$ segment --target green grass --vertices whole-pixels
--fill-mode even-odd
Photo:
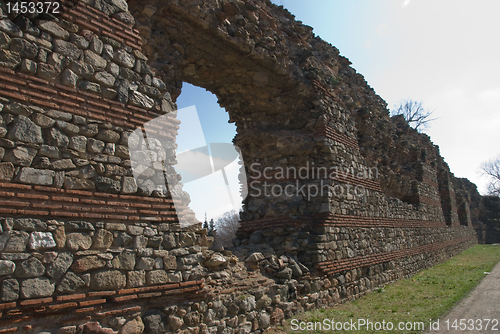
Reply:
[[[484,272],[489,272],[500,259],[500,245],[476,245],[451,259],[446,262],[415,274],[412,278],[401,280],[397,282],[375,290],[352,302],[336,306],[332,309],[322,309],[308,312],[298,315],[292,318],[307,322],[328,319],[344,322],[356,322],[360,319],[368,319],[372,322],[391,322],[395,325],[393,331],[359,330],[345,331],[359,333],[416,333],[421,332],[412,330],[406,331],[397,330],[397,325],[401,322],[424,322],[425,330],[429,330],[429,320],[439,318],[444,315],[471,290],[478,284],[485,275]],[[301,332],[291,330],[291,319],[289,319],[283,329],[290,333]]]

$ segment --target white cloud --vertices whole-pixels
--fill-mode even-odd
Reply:
[[[408,6],[409,5],[411,0],[404,0],[402,4],[402,6],[403,8]]]

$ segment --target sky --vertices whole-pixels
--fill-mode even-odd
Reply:
[[[486,193],[487,178],[480,176],[479,164],[500,155],[500,79],[500,44],[497,39],[500,28],[500,1],[428,0],[308,0],[272,0],[275,4],[285,6],[297,19],[314,28],[313,32],[339,49],[341,54],[350,60],[354,69],[363,75],[369,84],[388,104],[390,109],[404,99],[420,100],[428,110],[432,110],[435,119],[426,131],[434,143],[439,145],[441,154],[456,177],[465,177],[477,184],[479,192]],[[207,143],[231,141],[235,133],[234,124],[228,124],[227,112],[217,106],[217,97],[200,88],[185,84],[177,103],[180,108],[196,105]],[[202,199],[190,205],[200,218],[198,211],[202,212],[203,220],[206,206]],[[208,205],[212,215],[216,212],[213,202]]]

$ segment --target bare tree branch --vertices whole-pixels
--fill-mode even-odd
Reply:
[[[490,180],[488,187],[488,194],[495,196],[500,196],[500,156],[496,157],[498,158],[483,163],[481,166],[482,174],[488,176]]]
[[[433,112],[432,111],[428,111],[423,107],[422,102],[418,101],[409,100],[405,100],[398,105],[395,109],[391,111],[391,116],[399,115],[403,115],[404,119],[408,122],[408,124],[418,131],[420,132],[424,129],[428,127],[430,122],[434,121],[437,118],[430,118]]]

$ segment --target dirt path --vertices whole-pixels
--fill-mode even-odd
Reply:
[[[449,314],[439,320],[439,330],[434,330],[427,332],[427,334],[446,333],[451,333],[455,334],[464,333],[472,333],[476,334],[483,333],[500,333],[500,262],[494,268],[471,293],[471,294],[454,307]],[[460,329],[460,319],[464,319],[462,329],[465,327],[465,331]],[[457,327],[452,327],[454,320],[458,319],[456,323]],[[487,319],[491,319],[486,330]],[[479,328],[482,324],[482,329]]]

